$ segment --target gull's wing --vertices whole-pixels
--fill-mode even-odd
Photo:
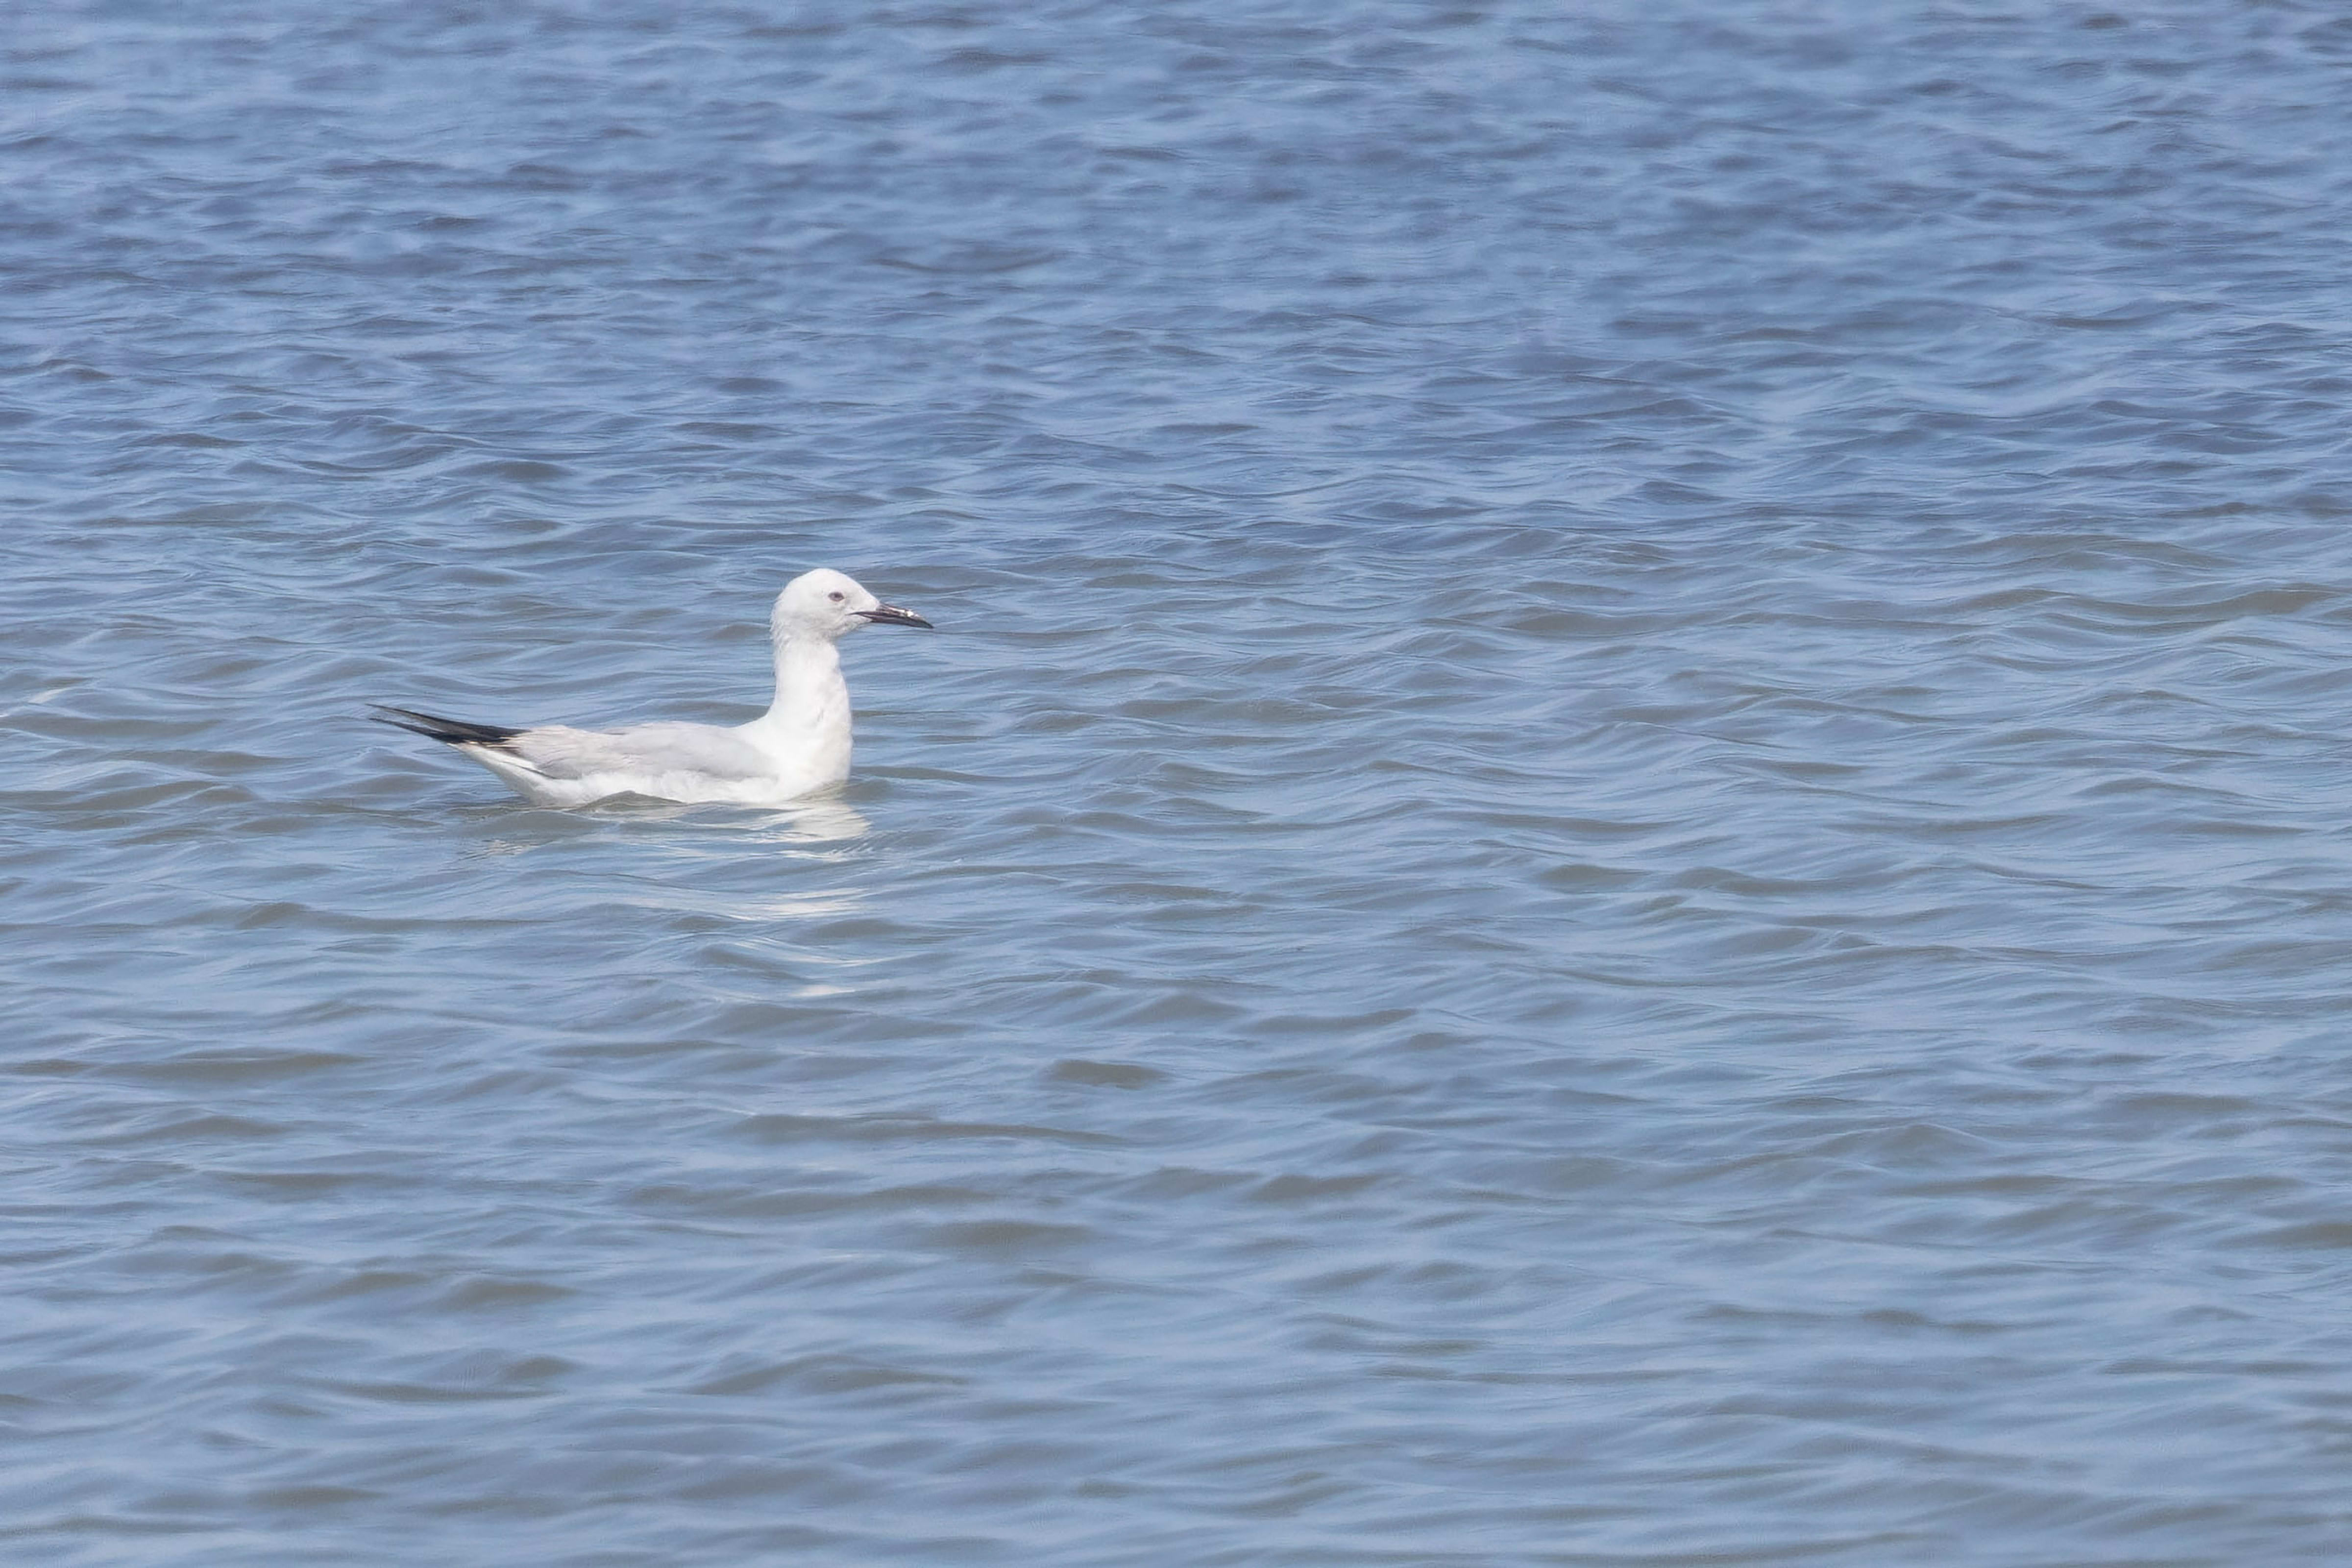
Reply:
[[[376,711],[370,717],[375,721],[432,738],[455,746],[475,745],[504,748],[523,733],[522,730],[449,719],[387,705],[371,705]]]
[[[449,719],[409,710],[377,705],[374,721],[436,740],[470,753],[499,773],[524,772],[549,780],[609,779],[625,789],[631,779],[649,784],[665,778],[733,781],[768,777],[775,771],[775,760],[747,742],[732,729],[683,722],[655,722],[606,731],[556,726],[513,728]]]
[[[774,773],[775,762],[729,729],[685,722],[656,722],[608,731],[585,731],[562,726],[538,727],[516,732],[504,742],[490,742],[548,778],[571,779],[616,775],[650,780],[666,775],[684,775],[719,780],[742,780],[767,777]]]

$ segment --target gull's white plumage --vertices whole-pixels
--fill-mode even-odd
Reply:
[[[835,644],[843,634],[866,623],[929,626],[922,617],[881,601],[843,573],[819,568],[792,580],[778,596],[771,619],[776,678],[775,697],[767,713],[741,726],[723,727],[676,721],[638,724],[613,731],[585,731],[560,725],[514,729],[447,720],[404,709],[380,708],[380,721],[443,742],[483,765],[535,804],[570,807],[627,794],[673,801],[779,805],[841,782],[849,771],[853,716]]]

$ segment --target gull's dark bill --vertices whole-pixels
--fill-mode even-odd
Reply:
[[[905,626],[934,629],[932,623],[909,610],[885,604],[872,609],[856,612],[870,623]]]

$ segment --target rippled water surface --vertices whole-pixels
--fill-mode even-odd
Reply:
[[[0,1556],[25,1564],[703,1568],[784,1562],[1103,1568],[1752,1564],[2220,1567],[2352,1562],[2351,468],[2352,24],[2320,4],[346,4],[40,0],[0,22],[0,591],[8,1020],[0,1085]],[[841,566],[940,627],[856,637],[856,775],[808,809],[528,808],[457,755],[362,721],[369,700],[500,721],[743,718],[765,701],[767,601],[813,564]]]

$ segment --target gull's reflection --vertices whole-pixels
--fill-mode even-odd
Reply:
[[[866,837],[872,829],[868,820],[844,801],[821,797],[761,813],[772,820],[761,836],[790,843],[847,843]]]
[[[740,847],[747,843],[797,847],[816,859],[834,859],[872,831],[870,821],[839,797],[814,796],[779,806],[754,807],[667,802],[625,795],[589,807],[562,811],[503,806],[476,809],[467,816],[509,829],[475,846],[471,853],[483,856],[519,855],[558,844],[604,837],[601,831],[624,821],[633,826],[649,822],[689,825],[713,831],[715,837],[690,842],[693,852],[712,853]]]

